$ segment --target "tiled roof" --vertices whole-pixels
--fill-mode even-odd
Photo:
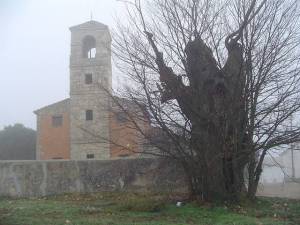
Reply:
[[[70,98],[66,98],[68,99],[65,99],[61,101],[51,104],[47,106],[46,106],[34,111],[35,114],[39,114],[40,112],[49,110],[53,108],[54,107],[69,107],[70,102]]]

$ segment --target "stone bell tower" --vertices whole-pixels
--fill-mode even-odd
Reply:
[[[112,81],[111,56],[111,38],[109,28],[104,24],[94,21],[90,21],[70,28],[71,34],[70,78],[70,113],[71,117],[70,132],[70,145],[71,159],[77,160],[90,159],[108,159],[110,156],[109,131],[109,98],[107,91],[111,91]]]

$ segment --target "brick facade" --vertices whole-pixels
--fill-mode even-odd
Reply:
[[[37,160],[63,159],[73,159],[70,153],[71,146],[70,139],[70,114],[68,109],[70,100],[67,99],[63,101],[41,109],[35,112],[37,115],[37,135]],[[104,156],[108,158],[133,157],[137,157],[142,150],[143,152],[143,140],[138,131],[132,128],[133,125],[127,121],[120,121],[118,114],[123,112],[114,110],[110,112],[109,123],[110,140],[108,140],[109,146],[109,156]],[[58,115],[63,117],[63,122],[61,126],[53,126],[53,116],[58,116]],[[145,130],[150,128],[150,124],[143,122],[145,124],[140,124],[141,128],[143,126]],[[101,153],[102,151],[96,148],[97,146],[94,145],[96,151]],[[85,160],[88,156],[82,154]],[[100,155],[99,158],[105,158]],[[84,150],[83,153],[87,153]]]
[[[35,112],[37,116],[37,152],[36,159],[46,160],[47,159],[70,159],[70,123],[69,104],[70,100],[67,99],[60,102],[48,106],[36,111]],[[53,118],[58,116],[62,118],[61,124],[58,126],[53,124]]]

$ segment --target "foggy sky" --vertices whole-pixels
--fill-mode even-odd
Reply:
[[[92,10],[93,19],[112,27],[114,23],[117,12],[122,8],[122,4],[114,0],[0,0],[0,113],[0,130],[4,126],[16,123],[22,123],[26,126],[36,128],[36,119],[33,113],[34,110],[63,99],[69,97],[69,66],[70,44],[70,34],[69,27],[88,21]]]

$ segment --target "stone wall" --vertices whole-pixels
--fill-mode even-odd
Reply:
[[[48,161],[0,161],[0,196],[27,197],[51,195],[74,192],[78,192],[85,193],[101,191],[169,191],[180,192],[187,191],[183,174],[179,167],[170,162],[162,159],[144,158],[138,159],[101,160],[77,161],[68,160]]]
[[[161,159],[147,158],[141,158],[137,159],[99,160],[72,161],[74,160],[30,161],[0,161],[0,196],[23,197],[30,197],[52,195],[75,192],[80,193],[87,193],[101,191],[152,191],[164,192],[168,191],[175,192],[187,192],[187,187],[182,170],[172,162]],[[258,190],[258,196],[279,197],[300,199],[300,183],[286,183],[280,184],[261,185]]]
[[[296,199],[300,199],[300,183],[294,182],[285,182],[287,183],[281,182],[283,183],[278,183],[260,184],[257,194],[259,196],[273,197],[288,198]]]

